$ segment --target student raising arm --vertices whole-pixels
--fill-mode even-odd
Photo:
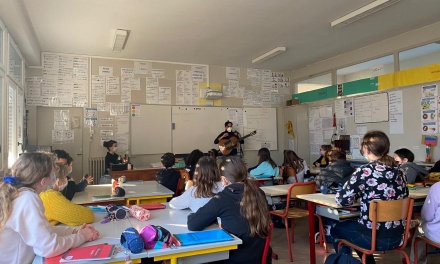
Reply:
[[[0,184],[0,259],[2,263],[31,263],[36,254],[43,257],[52,257],[60,254],[71,248],[80,246],[83,242],[95,240],[99,235],[92,225],[84,225],[77,229],[69,227],[55,227],[51,226],[44,215],[44,208],[38,194],[46,189],[54,183],[53,176],[53,156],[42,153],[23,153],[12,168],[12,176],[5,176]]]
[[[239,245],[237,250],[230,251],[230,258],[224,263],[261,263],[265,240],[269,234],[271,220],[265,196],[252,180],[248,178],[245,165],[239,157],[229,157],[220,164],[220,171],[222,182],[227,187],[196,212],[188,216],[188,230],[202,230],[213,223],[217,217],[221,219],[222,228],[228,232],[233,234],[242,240],[243,244]],[[268,253],[267,263],[271,263],[271,252]]]

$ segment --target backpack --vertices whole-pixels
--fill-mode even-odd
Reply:
[[[160,226],[152,225],[147,225],[139,232],[140,236],[142,239],[145,245],[145,249],[158,249],[170,247],[172,242],[172,236],[170,232],[166,229]]]
[[[333,253],[335,254],[330,254],[326,259],[324,263],[325,264],[361,264],[361,262],[357,259],[350,255],[342,253]]]
[[[128,249],[134,254],[141,253],[144,248],[144,244],[143,240],[140,236],[140,235],[136,229],[132,227],[125,229],[124,231],[121,235],[120,242],[123,247]]]

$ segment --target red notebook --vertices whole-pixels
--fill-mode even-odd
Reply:
[[[60,260],[60,263],[67,262],[85,261],[92,260],[98,260],[111,259],[116,245],[108,244],[98,244],[94,245],[85,247],[73,248],[63,254]]]
[[[166,206],[158,202],[152,202],[154,203],[140,204],[136,205],[139,206],[145,209],[152,210],[161,209],[165,209],[166,207]]]

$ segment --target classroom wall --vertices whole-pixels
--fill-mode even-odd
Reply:
[[[107,151],[101,144],[100,132],[101,127],[97,127],[92,129],[85,129],[82,136],[83,140],[83,162],[84,174],[88,171],[88,158],[104,157]],[[176,83],[175,70],[191,70],[191,64],[187,64],[160,62],[153,62],[153,69],[165,69],[165,78],[159,80],[159,86],[171,87],[171,99],[172,105],[175,105],[176,99]],[[113,67],[113,76],[120,76],[121,68],[133,68],[134,63],[133,60],[128,60],[112,58],[91,57],[90,64],[89,89],[89,104],[91,100],[90,90],[91,76],[99,74],[99,66],[104,66]],[[271,152],[273,158],[278,164],[282,163],[284,144],[284,114],[283,110],[285,100],[289,99],[291,95],[290,88],[280,89],[279,93],[285,95],[281,105],[271,105],[277,108],[277,125],[278,143],[277,150]],[[45,125],[51,125],[36,119],[35,106],[29,106],[30,113],[28,130],[29,140],[29,144],[38,144],[37,139],[38,126]],[[228,80],[226,77],[226,67],[218,66],[209,66],[209,79],[210,83],[219,83],[222,85],[228,85]],[[150,163],[160,161],[160,154],[155,154],[151,155],[140,155],[132,156],[131,161],[136,167],[145,167],[150,165]],[[146,80],[144,75],[137,75],[134,77],[140,77],[141,83],[141,91],[132,91],[132,98],[131,103],[146,104],[146,98],[145,94],[146,84]],[[240,86],[248,90],[262,91],[260,87],[252,87],[250,82],[247,78],[247,69],[242,68],[240,71],[240,78],[239,82]],[[221,107],[243,107],[243,99],[239,98],[231,98],[223,97],[221,100]],[[257,151],[245,151],[245,161],[251,166],[255,165],[257,161]],[[42,76],[42,69],[35,67],[27,70],[27,77],[36,76]],[[112,95],[106,95],[106,102],[121,102],[120,96]],[[224,129],[223,125],[226,120],[218,120],[220,130],[214,135],[212,135],[212,140]],[[99,118],[111,117],[109,112],[98,112]],[[191,136],[191,131],[188,131],[188,136]],[[290,72],[283,72],[286,76]],[[93,103],[92,107],[97,107]],[[208,150],[201,150],[205,152]]]
[[[391,142],[390,153],[392,157],[394,150],[405,147],[409,149],[414,153],[416,161],[425,161],[425,147],[421,142],[422,135],[421,122],[421,112],[420,99],[422,98],[421,87],[428,84],[437,84],[438,88],[440,85],[440,81],[392,89],[383,90],[376,92],[379,93],[397,91],[402,91],[403,106],[404,134],[390,134],[390,127],[389,122],[366,123],[367,130],[380,130],[386,133],[389,137]],[[334,110],[334,101],[340,99],[328,99],[325,100],[293,106],[285,109],[285,116],[295,120],[296,124],[295,134],[297,144],[296,149],[301,157],[305,159],[309,163],[315,161],[320,155],[310,155],[308,120],[308,108],[313,107],[327,105],[332,105]],[[346,130],[348,135],[357,135],[356,130],[356,125],[354,121],[354,117],[347,117]],[[440,145],[432,148],[432,161],[440,160]],[[330,140],[324,140],[324,144],[330,144]],[[364,96],[363,94],[355,97]],[[437,133],[433,135],[439,136]]]
[[[347,52],[338,56],[314,63],[299,69],[293,70],[291,74],[293,83],[299,81],[310,78],[312,76],[320,75],[322,73],[327,73],[334,69],[334,70],[377,58],[392,54],[396,54],[401,51],[413,48],[434,42],[439,41],[440,31],[440,22],[438,22],[430,25],[407,32],[376,43],[359,49]]]

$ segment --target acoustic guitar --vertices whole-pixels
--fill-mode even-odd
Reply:
[[[240,145],[240,141],[244,139],[254,135],[257,133],[256,130],[242,137],[238,138],[234,136],[233,136],[228,139],[224,139],[220,140],[218,145],[219,147],[220,152],[224,155],[226,155],[230,154],[233,149],[237,149]]]

